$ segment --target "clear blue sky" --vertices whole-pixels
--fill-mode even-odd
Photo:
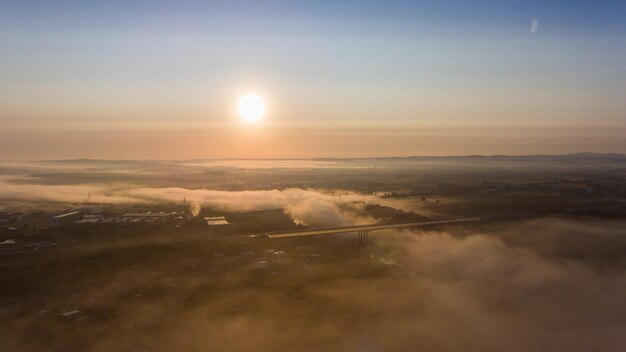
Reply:
[[[0,134],[0,158],[115,157],[129,154],[138,157],[261,157],[393,155],[599,151],[626,152],[626,102],[626,1],[474,1],[470,2],[360,1],[220,1],[0,1]],[[259,126],[242,126],[233,112],[238,97],[251,90],[266,98],[268,114]],[[178,146],[165,154],[157,147],[169,140]]]

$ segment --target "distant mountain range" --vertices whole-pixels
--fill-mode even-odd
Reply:
[[[590,153],[585,152],[581,153],[561,154],[550,155],[548,154],[528,155],[470,155],[448,156],[419,156],[397,157],[384,157],[362,158],[318,158],[312,160],[323,160],[327,161],[346,160],[388,160],[407,161],[411,160],[420,161],[425,161],[462,160],[466,161],[470,160],[519,161],[526,161],[581,162],[603,161],[626,162],[626,154],[610,153]]]
[[[370,160],[393,161],[443,161],[447,160],[452,161],[456,160],[463,161],[473,160],[514,161],[532,161],[537,162],[541,161],[552,162],[626,162],[626,154],[612,153],[596,153],[582,152],[580,153],[563,154],[511,155],[470,155],[448,156],[430,156],[382,157],[339,158],[299,158],[277,159],[268,158],[246,159],[226,159],[222,158],[210,159],[170,160],[124,160],[90,159],[86,158],[76,159],[52,160],[42,160],[39,162],[48,163],[69,163],[78,164],[83,163],[96,164],[100,163],[105,164],[117,164],[122,165],[126,164],[147,163],[176,163],[208,161],[233,160],[302,160],[325,161],[354,161],[358,160],[363,161]]]

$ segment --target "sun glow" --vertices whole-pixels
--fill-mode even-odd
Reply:
[[[238,104],[238,111],[241,118],[247,122],[251,123],[255,122],[259,120],[263,117],[266,108],[264,100],[260,96],[251,94],[240,97]]]

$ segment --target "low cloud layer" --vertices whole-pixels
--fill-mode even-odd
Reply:
[[[241,240],[233,250],[232,243],[207,241],[166,247],[138,246],[111,251],[108,255],[77,255],[54,261],[54,265],[23,263],[32,270],[31,276],[7,270],[7,281],[26,292],[23,311],[0,310],[12,322],[1,341],[9,346],[32,346],[6,350],[52,350],[251,351],[495,351],[499,352],[552,351],[584,352],[591,351],[622,352],[626,346],[626,308],[623,303],[626,290],[626,241],[624,220],[567,220],[555,218],[495,224],[478,231],[459,225],[435,231],[372,232],[370,248],[358,249],[340,238],[316,242],[281,240],[253,241]],[[184,193],[198,202],[213,201],[223,207],[240,207],[240,197],[249,200],[249,209],[287,205],[295,215],[301,209],[327,208],[333,218],[346,204],[333,202],[333,196],[306,190],[265,191],[248,194],[171,189],[166,192],[172,200]],[[135,189],[124,195],[146,201],[164,199],[163,190]],[[77,309],[90,316],[83,322],[63,322],[55,317],[70,309]],[[32,331],[47,331],[51,325],[56,331],[54,340],[33,338]],[[32,297],[47,297],[38,305],[31,303]],[[311,253],[318,253],[315,260],[309,260]],[[69,295],[66,282],[72,282]]]
[[[232,212],[260,210],[281,208],[299,224],[315,224],[321,226],[335,226],[355,224],[374,223],[374,219],[366,215],[363,202],[375,202],[375,197],[360,195],[348,195],[340,197],[332,194],[314,190],[296,189],[249,191],[239,191],[235,192],[210,190],[193,190],[182,188],[141,188],[122,192],[126,197],[148,201],[180,201],[184,199],[192,205],[193,210],[197,212],[200,207],[209,207]]]
[[[0,201],[13,201],[75,203],[83,202],[89,197],[92,202],[103,203],[125,204],[174,202],[181,203],[185,200],[193,214],[197,214],[203,206],[231,212],[241,212],[281,208],[299,224],[319,226],[339,226],[356,224],[375,223],[375,219],[369,216],[364,209],[366,204],[375,204],[393,207],[407,211],[415,211],[415,204],[402,200],[384,199],[373,195],[298,188],[236,191],[224,191],[208,189],[193,189],[178,187],[147,187],[133,178],[126,181],[122,178],[113,182],[104,182],[93,176],[85,178],[77,177],[71,172],[80,172],[96,175],[101,172],[114,172],[118,175],[130,171],[134,173],[151,172],[173,172],[174,177],[186,167],[211,167],[220,166],[265,168],[270,167],[294,168],[321,167],[336,167],[339,163],[327,161],[232,161],[214,161],[204,164],[200,162],[177,163],[127,162],[95,161],[52,162],[38,163],[0,162]],[[54,175],[60,172],[68,172],[66,184],[38,184],[46,180],[46,175]],[[39,172],[45,176],[40,179]]]
[[[191,259],[181,265],[187,270],[195,266],[198,276],[171,275],[169,279],[184,287],[178,294],[193,296],[196,304],[174,319],[165,319],[158,310],[151,313],[153,321],[164,322],[152,350],[167,350],[175,348],[191,351],[267,351],[286,350],[315,351],[324,350],[357,351],[494,351],[502,352],[551,351],[587,352],[594,351],[619,352],[626,346],[626,309],[623,304],[626,275],[623,258],[617,265],[606,265],[589,255],[599,249],[625,251],[626,242],[622,234],[617,242],[605,241],[592,248],[569,230],[577,227],[579,236],[613,238],[625,223],[606,221],[599,225],[554,219],[515,223],[493,231],[471,232],[457,226],[447,231],[392,232],[372,234],[373,243],[368,252],[348,260],[337,261],[325,256],[313,263],[289,253],[294,249],[283,242],[271,242],[272,247],[284,250],[286,254],[272,270],[275,280],[264,276],[262,288],[254,287],[263,271],[240,265],[226,276],[229,286],[221,296],[207,286],[195,286],[194,282],[206,276],[207,269]],[[551,236],[550,242],[571,248],[571,252],[542,252],[540,241],[522,242],[526,236]],[[121,336],[128,336],[126,340],[97,341],[109,349],[122,341],[134,346],[137,336],[122,329]],[[134,308],[124,306],[131,322],[138,315]],[[124,289],[128,284],[116,284]]]
[[[619,351],[626,347],[626,309],[623,304],[626,287],[626,275],[624,257],[626,250],[626,239],[623,235],[624,222],[604,222],[600,224],[584,224],[571,221],[549,219],[528,222],[496,233],[476,233],[460,236],[445,232],[407,232],[377,237],[377,245],[381,259],[402,269],[402,276],[416,280],[429,301],[427,309],[412,322],[416,335],[423,334],[440,345],[442,350],[545,351],[588,351],[592,350]],[[606,253],[605,257],[597,257],[598,252]]]
[[[339,196],[329,192],[296,188],[280,190],[238,191],[224,191],[200,189],[189,189],[176,187],[164,188],[139,188],[128,186],[80,185],[35,185],[13,184],[0,181],[0,198],[4,200],[43,201],[51,201],[72,203],[84,201],[90,193],[92,201],[106,203],[132,203],[187,202],[193,213],[197,214],[202,206],[232,212],[240,212],[281,208],[299,224],[322,226],[337,226],[372,223],[377,222],[365,212],[364,208],[367,203],[372,204],[390,205],[388,201],[375,196],[351,193]]]

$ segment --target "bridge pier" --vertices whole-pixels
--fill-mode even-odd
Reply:
[[[357,243],[359,247],[366,247],[368,243],[368,231],[358,231],[358,238]]]

